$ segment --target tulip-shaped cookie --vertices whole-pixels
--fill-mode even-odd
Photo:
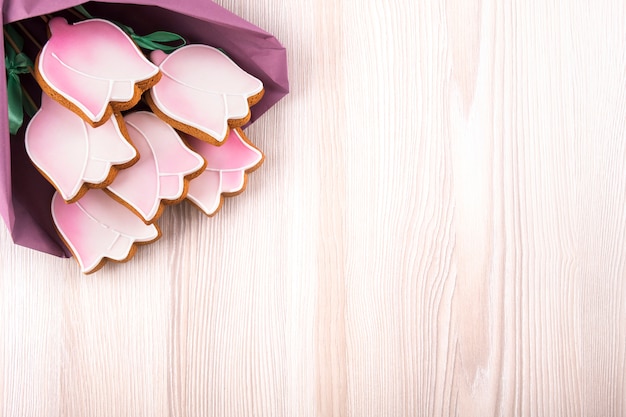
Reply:
[[[242,126],[250,120],[250,106],[256,104],[262,97],[264,91],[262,82],[244,71],[218,49],[203,45],[188,45],[168,55],[159,50],[151,53],[151,60],[160,67],[162,78],[146,95],[147,102],[155,113],[179,130],[198,138],[218,145],[226,139],[230,128]]]
[[[132,108],[138,101],[144,91],[156,83],[160,77],[159,69],[147,60],[132,40],[119,28],[109,21],[97,19],[87,20],[70,25],[65,19],[57,17],[50,20],[49,25],[51,36],[37,58],[35,76],[43,90],[56,100],[63,104],[95,126],[105,123],[113,113]]]
[[[123,133],[122,117],[111,117],[104,125],[94,128],[74,113],[42,93],[42,107],[32,118],[27,128],[25,136],[25,146],[29,156],[36,167],[58,191],[64,200],[71,202],[78,200],[89,188],[102,188],[108,186],[113,180],[119,169],[125,168],[135,163],[138,157],[136,150],[127,140]]]
[[[192,180],[189,187],[187,198],[209,216],[213,215],[219,210],[222,200],[222,195],[231,196],[241,193],[245,188],[247,180],[247,173],[251,172],[260,166],[264,159],[263,154],[250,143],[240,128],[231,129],[229,136],[221,146],[216,146],[189,136],[184,137],[189,146],[207,160],[206,170],[198,177]]]
[[[130,259],[135,253],[137,244],[146,244],[156,240],[160,237],[160,232],[156,225],[147,225],[125,207],[114,200],[101,190],[90,190],[80,201],[68,205],[59,194],[55,193],[52,201],[51,208],[53,219],[58,232],[73,254],[80,266],[83,273],[90,273],[94,272],[103,266],[107,258],[119,262],[124,262]]]
[[[130,137],[141,156],[140,160],[130,168],[119,172],[115,181],[106,189],[113,197],[129,207],[147,223],[153,222],[159,217],[163,208],[163,203],[172,204],[185,200],[190,179],[201,174],[205,166],[205,160],[187,147],[173,128],[150,112],[136,112],[123,117]]]

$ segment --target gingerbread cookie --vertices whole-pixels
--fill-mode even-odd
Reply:
[[[124,120],[131,140],[141,156],[140,160],[133,166],[119,173],[114,181],[106,190],[113,197],[125,205],[138,215],[147,223],[154,222],[160,215],[164,204],[172,204],[180,202],[185,198],[190,180],[201,174],[206,164],[205,160],[187,147],[173,128],[150,112],[135,112],[125,116]]]
[[[134,164],[139,159],[135,148],[128,142],[121,117],[112,117],[104,124],[95,128],[69,110],[46,95],[42,94],[42,106],[30,121],[25,134],[25,144],[26,150],[33,163],[42,174],[57,190],[66,202],[75,202],[90,188],[103,188],[110,184],[119,170]]]
[[[147,225],[136,216],[101,190],[90,190],[80,201],[68,205],[59,194],[55,193],[51,205],[52,217],[58,232],[78,262],[83,273],[89,274],[101,268],[108,259],[119,262],[126,262],[136,253],[136,245],[146,244],[157,240],[161,234],[156,224]]]
[[[250,107],[258,102],[262,97],[264,92],[262,82],[244,71],[218,49],[203,45],[187,45],[167,55],[161,51],[153,51],[150,57],[155,64],[159,65],[162,76],[161,80],[146,93],[146,100],[155,113],[177,129],[197,138],[219,145],[226,139],[230,128],[242,126],[250,120]]]
[[[231,196],[241,193],[245,188],[247,181],[247,174],[255,170],[262,164],[264,157],[260,150],[253,146],[240,128],[231,129],[228,137],[221,146],[216,146],[187,135],[183,136],[190,148],[199,153],[208,162],[205,171],[190,183],[187,199],[209,216],[214,215],[220,208],[222,201],[222,195]]]
[[[43,90],[54,99],[75,112],[93,126],[98,126],[106,122],[113,113],[132,108],[139,100],[143,92],[158,82],[160,75],[159,69],[147,60],[132,40],[119,28],[109,21],[98,19],[85,20],[72,25],[62,18],[56,17],[49,21],[50,37],[38,56],[35,65],[35,77]]]

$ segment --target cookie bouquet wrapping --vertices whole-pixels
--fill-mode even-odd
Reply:
[[[7,118],[0,121],[0,212],[16,243],[60,256],[74,255],[84,273],[93,272],[103,266],[106,260],[128,261],[139,245],[149,243],[161,237],[157,222],[165,206],[187,200],[211,217],[219,210],[223,196],[237,195],[245,188],[247,175],[263,162],[263,154],[248,139],[241,128],[255,120],[288,92],[285,50],[274,37],[211,2],[197,0],[172,3],[153,0],[133,4],[97,2],[82,5],[66,1],[5,0],[3,4],[4,18],[6,85],[0,85]]]

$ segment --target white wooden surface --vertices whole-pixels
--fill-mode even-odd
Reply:
[[[265,165],[251,175],[247,192],[227,202],[217,217],[207,218],[187,204],[167,209],[162,219],[163,238],[123,265],[110,264],[94,276],[81,276],[75,263],[14,246],[4,230],[0,234],[0,415],[5,416],[613,416],[626,416],[626,7],[624,1],[401,0],[392,3],[369,0],[221,0],[221,4],[276,35],[289,50],[292,93],[247,131],[250,137],[267,154]]]

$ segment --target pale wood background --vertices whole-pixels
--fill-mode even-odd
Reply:
[[[620,0],[521,1],[503,0],[407,0],[392,2],[372,0],[221,0],[221,4],[276,35],[289,50],[292,93],[247,131],[268,156],[263,167],[250,176],[249,189],[210,220],[187,204],[168,209],[160,222],[165,236],[124,265],[110,264],[94,276],[81,276],[75,263],[14,246],[3,228],[0,258],[0,415],[17,416],[626,416],[626,4]]]

